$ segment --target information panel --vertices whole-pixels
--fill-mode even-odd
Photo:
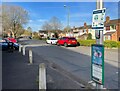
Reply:
[[[92,23],[92,29],[99,30],[103,30],[104,28],[105,14],[105,8],[103,9],[97,10],[93,10],[93,14]]]
[[[91,55],[92,53],[91,67],[91,74],[92,80],[102,85],[104,84],[104,46],[102,45],[97,44],[93,44],[92,46],[92,50],[91,53],[92,51]]]

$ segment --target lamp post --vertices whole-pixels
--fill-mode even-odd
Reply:
[[[69,27],[70,15],[70,7],[66,5],[63,6],[67,9],[67,32],[68,34]]]

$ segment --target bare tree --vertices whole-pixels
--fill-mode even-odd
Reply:
[[[42,24],[42,29],[47,31],[52,30],[52,28],[49,22],[45,21],[43,25]]]
[[[52,30],[60,30],[62,26],[61,22],[58,18],[54,16],[54,17],[51,18],[50,21],[49,21],[52,28]]]
[[[11,31],[11,33],[15,36],[20,35],[18,34],[21,30],[21,27],[24,27],[22,26],[28,22],[28,20],[29,16],[28,18],[28,12],[21,7],[20,6],[6,5],[2,5],[2,26],[4,31]]]
[[[49,31],[50,30],[60,30],[62,26],[61,21],[56,17],[52,17],[49,21],[45,21],[43,25],[42,24],[42,29],[45,30]]]

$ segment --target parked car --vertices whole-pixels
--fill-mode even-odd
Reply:
[[[57,38],[50,38],[46,40],[46,43],[49,44],[57,44],[57,40],[58,42]]]
[[[16,43],[18,41],[14,38],[6,38],[11,42]]]
[[[2,49],[3,50],[8,50],[9,43],[8,45],[9,42],[10,44],[13,43],[13,48],[14,50],[18,50],[19,48],[19,44],[18,43],[14,43],[10,41],[7,39],[1,39],[0,42],[0,46]]]
[[[64,37],[60,38],[57,42],[58,47],[60,45],[64,45],[66,47],[70,45],[75,46],[79,45],[78,44],[77,40],[75,39],[77,38],[71,37]]]

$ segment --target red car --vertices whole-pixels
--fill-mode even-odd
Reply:
[[[68,45],[72,45],[77,46],[78,44],[77,40],[75,39],[77,38],[71,37],[62,37],[64,38],[60,38],[57,42],[57,45],[64,45],[66,48]]]
[[[6,38],[11,42],[16,43],[18,41],[16,39],[12,38]]]

